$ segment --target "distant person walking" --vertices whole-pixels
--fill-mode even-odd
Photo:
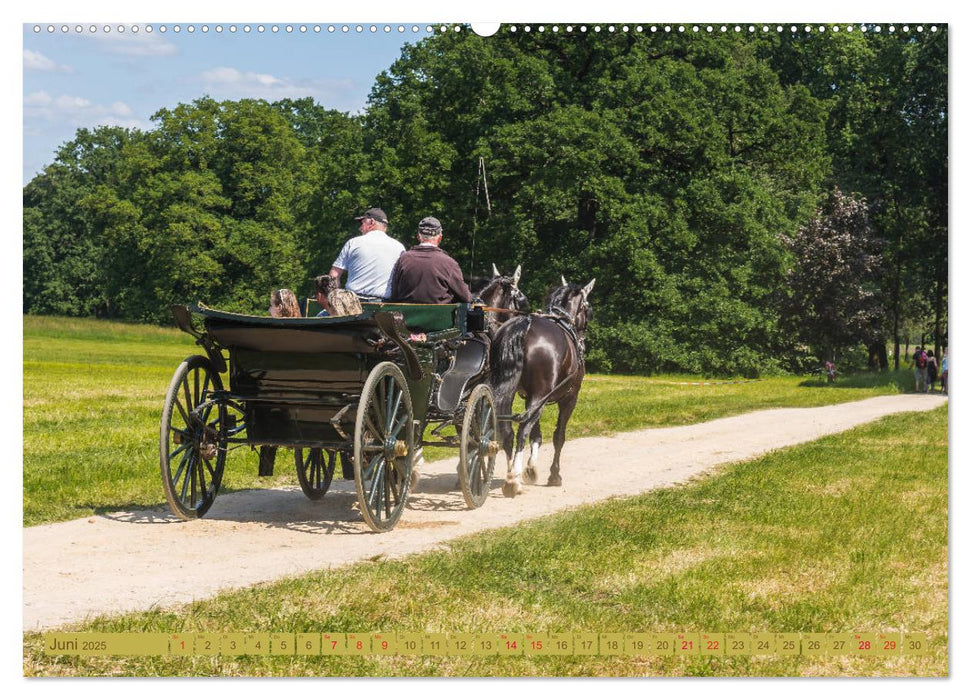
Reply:
[[[948,352],[947,348],[944,348],[943,356],[941,362],[941,393],[946,395],[948,392]]]
[[[379,208],[373,207],[366,210],[362,215],[354,218],[359,222],[360,235],[346,241],[328,274],[339,283],[342,275],[347,272],[345,288],[355,293],[359,299],[366,301],[378,301],[387,297],[391,273],[399,257],[404,251],[404,246],[397,240],[387,235],[388,219],[384,211]]]
[[[912,357],[915,375],[915,392],[922,393],[926,392],[927,378],[927,355],[922,346],[918,346]]]
[[[927,357],[927,383],[926,392],[932,393],[934,390],[934,385],[938,378],[938,366],[935,354],[931,353]]]

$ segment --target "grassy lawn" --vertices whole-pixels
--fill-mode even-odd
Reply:
[[[526,524],[457,540],[448,550],[394,561],[374,562],[260,586],[173,609],[99,619],[75,630],[111,632],[569,632],[926,632],[933,655],[875,659],[844,657],[431,657],[133,657],[75,658],[43,655],[41,635],[25,635],[25,675],[409,676],[945,676],[948,672],[947,406],[931,412],[896,415],[848,432],[726,467],[684,486],[578,509]]]
[[[81,319],[24,316],[24,455],[23,488],[24,525],[33,525],[129,508],[148,508],[165,505],[158,465],[158,434],[162,402],[173,372],[183,359],[199,350],[188,335],[173,329]],[[568,430],[568,438],[611,433],[646,427],[681,425],[759,409],[786,406],[816,406],[905,391],[911,382],[909,372],[850,376],[831,386],[815,378],[782,377],[747,383],[695,386],[683,383],[701,378],[589,376]],[[222,487],[227,490],[276,485],[297,485],[291,451],[279,451],[274,478],[257,477],[257,454],[245,447],[230,454]],[[543,416],[544,439],[551,440],[556,412],[552,407]],[[450,456],[457,451],[432,448],[425,453],[428,460]]]

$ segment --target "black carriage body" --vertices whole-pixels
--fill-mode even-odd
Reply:
[[[424,442],[422,436],[428,423],[439,422],[435,432],[454,424],[456,436],[437,436],[460,450],[459,485],[469,508],[479,507],[487,498],[497,450],[495,406],[490,387],[482,382],[486,344],[469,333],[485,329],[482,309],[463,304],[441,305],[367,304],[357,316],[277,319],[221,312],[203,307],[172,306],[177,325],[195,338],[207,355],[191,355],[176,369],[163,405],[160,439],[160,466],[167,502],[178,517],[188,520],[204,516],[220,488],[227,453],[233,445],[293,447],[297,476],[305,496],[318,501],[329,489],[339,453],[345,477],[351,469],[361,515],[372,531],[386,532],[395,526],[420,473],[414,468],[417,447]],[[261,450],[261,474],[272,473],[273,450]],[[193,324],[193,313],[203,319],[203,329]],[[264,472],[264,452],[271,468]],[[228,373],[228,389],[220,376]]]
[[[214,400],[235,402],[243,410],[246,432],[238,441],[253,445],[338,448],[350,443],[360,393],[371,370],[382,361],[392,360],[403,369],[414,407],[415,421],[424,422],[430,409],[437,411],[432,394],[437,361],[436,347],[443,341],[459,338],[482,323],[480,310],[465,305],[365,304],[363,313],[357,316],[312,318],[276,318],[242,315],[195,307],[190,310],[204,318],[205,333],[200,339],[217,368],[222,361],[222,351],[228,352],[229,388],[213,396]],[[407,330],[396,339],[381,322],[381,314],[400,314]],[[420,334],[424,339],[409,341],[409,334]],[[410,365],[406,356],[413,352]]]

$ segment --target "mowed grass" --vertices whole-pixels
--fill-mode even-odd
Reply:
[[[920,632],[929,635],[931,655],[882,658],[792,656],[686,657],[408,657],[71,657],[43,655],[41,634],[25,635],[25,675],[258,676],[947,676],[948,415],[946,406],[931,412],[895,415],[848,432],[725,467],[687,485],[573,510],[515,527],[463,538],[444,551],[392,561],[370,562],[239,591],[178,608],[101,619],[62,631],[137,632],[435,632],[439,633],[558,632]]]
[[[184,358],[200,351],[191,337],[175,329],[91,320],[24,316],[24,413],[23,524],[33,525],[124,509],[164,506],[158,456],[159,424],[163,400],[173,372]],[[701,379],[687,377],[635,377],[592,375],[585,381],[577,408],[569,424],[568,438],[606,434],[647,427],[681,425],[759,409],[786,406],[818,406],[906,390],[910,381],[908,372],[851,376],[834,385],[798,377],[769,378],[764,381],[700,386],[685,383]],[[223,485],[224,490],[297,484],[291,450],[279,450],[274,478],[257,477],[257,453],[244,447],[229,454]],[[545,439],[551,440],[557,409],[547,408],[542,423]],[[457,450],[427,449],[426,459],[457,458]]]

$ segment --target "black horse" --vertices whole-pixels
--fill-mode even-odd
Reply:
[[[547,298],[546,313],[515,317],[501,327],[493,340],[490,358],[490,382],[496,395],[498,415],[509,416],[517,392],[526,399],[526,410],[521,419],[516,436],[515,459],[512,453],[512,429],[508,422],[500,422],[500,435],[508,466],[503,492],[506,497],[513,497],[522,492],[522,482],[536,484],[538,454],[542,439],[539,421],[544,406],[552,401],[558,405],[558,417],[554,437],[554,457],[547,485],[558,486],[562,484],[559,461],[565,439],[566,425],[576,405],[585,371],[584,356],[584,334],[593,312],[587,298],[594,287],[595,279],[584,287],[563,281],[563,285],[552,290]],[[525,472],[522,465],[525,437],[530,435],[531,451]]]
[[[499,309],[509,309],[511,312],[486,311],[486,334],[490,342],[503,322],[516,315],[515,312],[527,313],[529,309],[528,299],[518,287],[522,267],[518,265],[512,277],[502,275],[493,263],[493,278],[473,278],[469,283],[470,290],[474,296],[483,302],[484,306]],[[421,470],[425,464],[423,453],[423,448],[419,447],[416,452],[412,473],[411,488],[413,492],[419,483]]]
[[[493,263],[493,277],[488,280],[473,281],[475,288],[470,287],[474,295],[481,299],[486,307],[500,309],[509,309],[511,312],[491,311],[486,312],[487,331],[490,338],[494,338],[496,333],[502,324],[515,316],[515,312],[528,312],[530,303],[524,293],[519,289],[518,284],[521,274],[521,266],[518,265],[512,277],[501,275]]]

